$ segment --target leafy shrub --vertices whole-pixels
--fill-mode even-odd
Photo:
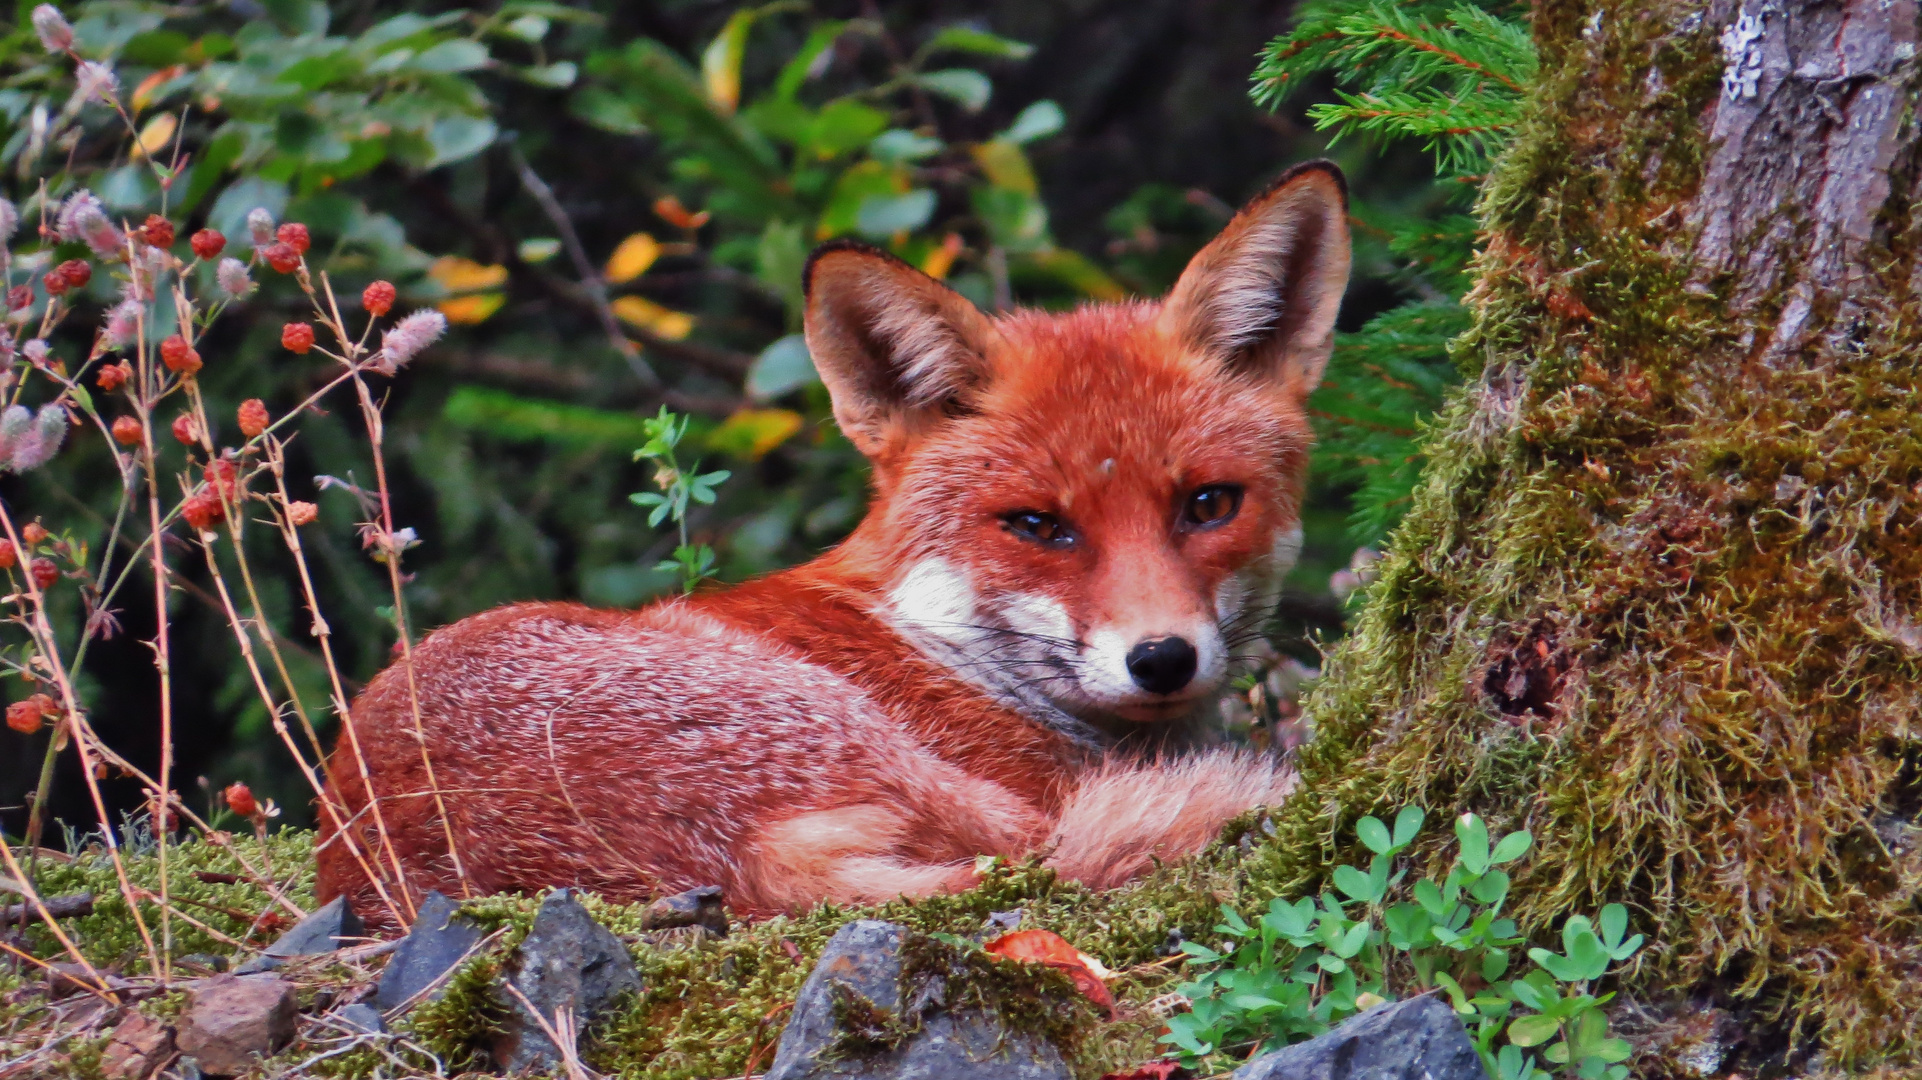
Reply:
[[[1584,1080],[1625,1080],[1630,1046],[1610,1036],[1603,1007],[1614,995],[1588,992],[1610,967],[1639,951],[1641,935],[1625,939],[1628,912],[1619,904],[1606,905],[1596,922],[1577,915],[1563,925],[1563,952],[1528,948],[1535,969],[1511,978],[1512,951],[1523,944],[1514,921],[1501,915],[1511,879],[1501,867],[1522,858],[1532,844],[1528,832],[1516,831],[1493,842],[1482,820],[1469,813],[1454,823],[1459,853],[1442,882],[1421,877],[1402,889],[1407,870],[1394,868],[1394,859],[1413,843],[1425,819],[1420,807],[1408,807],[1389,826],[1371,815],[1357,822],[1357,837],[1374,854],[1366,870],[1343,864],[1332,871],[1333,891],[1292,901],[1277,897],[1252,924],[1226,905],[1216,931],[1228,937],[1219,949],[1188,941],[1182,950],[1209,969],[1177,990],[1192,1003],[1191,1010],[1168,1018],[1168,1041],[1191,1063],[1272,1049],[1322,1033],[1351,1015],[1401,994],[1444,991],[1463,1018],[1489,1071],[1498,1080],[1547,1080],[1543,1063]]]

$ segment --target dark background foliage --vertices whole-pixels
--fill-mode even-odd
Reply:
[[[640,418],[664,402],[692,415],[707,438],[745,405],[798,414],[801,430],[769,449],[712,436],[703,462],[734,471],[717,504],[692,521],[697,537],[716,546],[723,579],[738,579],[806,558],[832,544],[858,519],[864,472],[832,427],[818,383],[749,403],[741,385],[758,352],[795,328],[793,305],[765,270],[764,219],[736,210],[699,167],[703,144],[655,117],[643,132],[592,119],[580,96],[593,87],[634,99],[631,43],[650,38],[694,64],[739,7],[731,3],[607,3],[503,10],[343,2],[325,5],[327,33],[355,37],[402,11],[446,16],[445,32],[486,42],[489,64],[408,83],[395,96],[440,94],[436,108],[470,108],[469,90],[498,133],[485,147],[438,164],[392,137],[383,161],[335,181],[311,128],[328,92],[362,93],[352,81],[265,106],[262,156],[237,162],[178,218],[184,232],[246,205],[214,194],[268,175],[292,188],[284,217],[312,225],[318,252],[345,292],[379,276],[401,284],[404,307],[447,299],[448,278],[424,274],[432,259],[452,255],[505,273],[480,293],[502,297],[485,321],[463,326],[388,386],[388,437],[399,521],[422,535],[406,564],[415,634],[500,603],[537,598],[637,604],[672,584],[651,568],[672,544],[626,496],[649,485],[649,469],[630,461]],[[1303,115],[1318,89],[1305,86],[1273,113],[1249,100],[1249,75],[1260,47],[1286,28],[1290,4],[1197,0],[999,1],[990,3],[824,3],[766,15],[753,27],[741,67],[744,106],[767,86],[823,19],[873,19],[884,35],[840,38],[803,100],[881,85],[943,28],[972,27],[1034,46],[1025,58],[972,55],[931,65],[973,67],[991,78],[994,92],[978,111],[922,91],[868,100],[949,147],[917,171],[939,200],[927,226],[895,235],[896,248],[918,259],[949,230],[966,241],[953,280],[982,279],[998,236],[980,212],[982,179],[960,147],[994,138],[1038,101],[1059,103],[1063,127],[1026,145],[1053,249],[1083,257],[1066,271],[1017,250],[1006,281],[1015,301],[1062,305],[1115,290],[1155,296],[1240,202],[1289,164],[1325,152]],[[309,798],[251,688],[195,551],[180,548],[185,584],[172,603],[179,777],[248,782],[306,821]],[[609,342],[598,310],[566,259],[526,245],[558,233],[523,176],[524,165],[549,185],[596,268],[632,233],[695,241],[666,253],[627,291],[696,319],[692,335],[638,333],[642,357],[665,385],[648,386]],[[323,514],[311,541],[319,588],[348,677],[365,681],[395,645],[380,575],[355,545],[353,500],[337,491],[318,496]],[[259,395],[278,413],[316,386],[317,368],[278,349],[279,326],[302,309],[286,281],[263,280],[263,293],[206,342],[205,391],[226,407]],[[84,673],[95,726],[139,763],[157,760],[157,683],[146,641],[154,632],[150,582],[129,588],[116,636],[93,644]],[[1276,631],[1283,647],[1313,662],[1309,635],[1340,633],[1341,609],[1326,584],[1350,554],[1351,478],[1318,486],[1307,520],[1309,545]],[[208,35],[242,36],[250,21],[290,36],[317,26],[319,4],[236,2],[221,8],[169,9],[165,29],[117,38],[123,83],[184,57],[190,68]],[[0,479],[0,493],[18,513],[98,543],[118,489],[104,456],[73,448],[41,474]],[[1413,146],[1391,155],[1348,140],[1334,151],[1368,204],[1418,213],[1435,205],[1430,161]],[[266,543],[249,547],[270,613],[318,721],[327,717],[325,685],[286,559]],[[364,480],[369,474],[352,408],[305,419],[293,448],[297,498],[322,474]],[[1364,234],[1345,330],[1415,295],[1402,262]],[[18,132],[46,66],[21,7],[0,59],[1,102]],[[17,833],[46,739],[0,732],[0,821]],[[98,188],[115,163],[82,138],[57,183]],[[68,823],[94,818],[70,761],[61,763],[51,806]],[[84,32],[161,9],[97,2],[68,10]],[[238,93],[188,121],[186,143],[208,139],[244,102]],[[551,27],[533,44],[499,32],[515,11],[547,10]],[[694,232],[679,231],[653,207],[665,195],[716,218]],[[5,188],[18,201],[32,193],[11,146]],[[542,85],[542,67],[577,64],[572,86]],[[107,789],[126,809],[138,793],[117,781]],[[203,86],[179,97],[214,105]],[[84,326],[65,350],[85,355]]]

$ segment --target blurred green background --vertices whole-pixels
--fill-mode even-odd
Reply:
[[[447,338],[384,388],[397,523],[418,530],[407,594],[417,633],[506,601],[563,598],[632,606],[675,586],[655,565],[675,541],[627,497],[649,486],[649,469],[632,461],[643,419],[663,404],[694,417],[690,441],[705,466],[734,473],[690,524],[733,581],[811,557],[842,538],[863,512],[865,469],[836,431],[799,339],[799,266],[815,242],[850,234],[890,248],[989,308],[1158,295],[1239,203],[1289,164],[1328,152],[1346,168],[1357,199],[1359,260],[1341,323],[1347,331],[1410,300],[1452,303],[1413,252],[1370,221],[1459,221],[1464,185],[1442,186],[1421,146],[1327,145],[1303,118],[1328,85],[1286,87],[1273,111],[1249,97],[1257,52],[1289,26],[1290,4],[1195,0],[927,3],[510,3],[493,7],[244,0],[185,6],[99,1],[64,6],[84,54],[109,59],[136,105],[141,144],[182,167],[164,192],[104,106],[71,104],[71,72],[36,43],[22,2],[0,47],[1,190],[23,201],[44,178],[54,196],[85,186],[133,221],[161,208],[182,228],[219,227],[244,259],[246,212],[259,205],[312,230],[310,260],[350,295],[378,277],[399,285],[402,308],[438,305],[455,325]],[[309,797],[256,697],[196,551],[179,547],[184,582],[171,611],[181,786],[244,780],[286,807],[285,821],[311,821]],[[300,423],[293,493],[319,502],[322,519],[304,533],[348,677],[367,680],[392,653],[384,571],[359,551],[351,496],[315,490],[319,475],[369,482],[372,472],[352,404],[345,398]],[[1307,545],[1274,631],[1281,648],[1313,664],[1313,638],[1339,634],[1342,610],[1328,579],[1385,526],[1381,511],[1356,518],[1354,498],[1375,472],[1410,472],[1408,419],[1337,430],[1339,379],[1319,397],[1327,441],[1306,520]],[[306,311],[290,280],[261,271],[262,292],[205,340],[200,381],[220,417],[257,395],[278,415],[326,377],[325,361],[280,349],[280,325]],[[82,689],[101,733],[141,764],[157,761],[157,683],[146,643],[155,627],[146,585],[127,590],[115,636],[91,648]],[[18,514],[98,544],[119,492],[107,455],[82,443],[36,474],[0,479],[0,494]],[[278,539],[256,527],[247,549],[312,714],[326,716],[326,683]],[[17,834],[46,737],[0,732],[0,822]],[[93,819],[72,762],[62,762],[52,807],[68,823]],[[1382,376],[1412,416],[1431,408],[1447,378],[1415,384]],[[61,352],[85,355],[89,321],[69,323]],[[90,301],[102,312],[115,298],[109,275],[95,274]],[[118,809],[135,805],[138,792],[114,780]]]

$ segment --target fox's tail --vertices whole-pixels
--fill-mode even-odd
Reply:
[[[1164,762],[1108,765],[1086,777],[1063,807],[1050,842],[1052,852],[1047,862],[1063,875],[1095,888],[1114,887],[1151,869],[1153,859],[1169,860],[1197,852],[1214,840],[1227,820],[1254,807],[1276,804],[1295,788],[1295,771],[1271,757],[1247,751],[1227,750]]]

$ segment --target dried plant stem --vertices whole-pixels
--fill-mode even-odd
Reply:
[[[407,910],[406,923],[410,924],[417,911],[405,886],[405,876],[372,786],[370,772],[358,738],[355,721],[331,646],[331,629],[322,613],[298,531],[282,512],[277,518],[284,542],[294,559],[301,585],[303,597],[312,620],[311,632],[319,641],[324,664],[332,686],[334,708],[341,721],[343,734],[354,760],[381,846],[394,871],[394,881],[400,902]],[[283,446],[278,440],[267,442],[268,465],[275,479],[277,493],[282,509],[291,501],[285,485],[285,462]],[[343,838],[352,819],[341,824]],[[378,877],[370,875],[370,881],[379,881]]]
[[[127,901],[153,970],[161,970],[151,932],[139,910],[98,781],[85,736],[86,726],[81,714],[78,696],[62,662],[51,624],[46,612],[44,594],[30,573],[25,576],[31,608],[28,629],[38,653],[60,692],[65,722],[70,729],[81,761],[83,777],[88,787],[101,826],[103,839],[115,868],[118,887]],[[28,551],[4,503],[0,503],[0,525],[17,552]],[[10,850],[6,860],[13,866]]]
[[[273,726],[316,794],[322,810],[332,821],[338,831],[345,835],[345,827],[336,804],[327,796],[325,785],[295,743],[283,717],[283,706],[276,702],[257,661],[247,629],[248,622],[236,610],[216,560],[213,544],[203,536],[202,545],[209,571],[246,665],[261,698],[273,719]],[[348,836],[349,849],[395,919],[403,920],[400,910],[386,890],[383,879],[365,859],[359,846]],[[239,544],[238,530],[234,527],[232,535],[237,548]]]
[[[163,544],[157,539],[164,534],[159,492],[159,476],[150,402],[135,400],[144,436],[141,455],[146,477],[149,529],[155,540],[150,547],[150,564],[153,581],[156,627],[152,645],[155,665],[159,675],[160,751],[153,828],[157,844],[163,949],[160,970],[163,983],[171,980],[171,907],[169,903],[168,842],[171,831],[167,807],[171,799],[171,775],[173,751],[172,725],[170,636],[168,618],[168,584],[170,575]],[[152,358],[146,340],[145,315],[142,311],[138,354],[142,387],[155,386]]]
[[[464,898],[472,897],[473,893],[462,862],[449,815],[437,781],[425,735],[399,565],[400,551],[393,539],[394,532],[390,493],[384,465],[383,442],[384,426],[380,410],[364,380],[357,376],[354,380],[374,462],[381,517],[380,523],[393,602],[393,621],[398,633],[402,665],[407,681],[411,718],[426,776],[442,826],[451,861]]]

